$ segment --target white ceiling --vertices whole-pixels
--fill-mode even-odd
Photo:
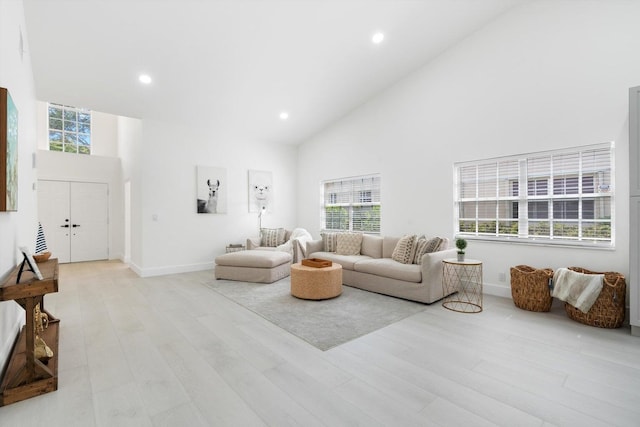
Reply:
[[[302,142],[489,22],[509,8],[526,0],[216,0],[24,0],[29,50],[32,59],[38,99],[97,110],[108,113],[145,119],[153,119],[210,129],[213,137],[239,141]],[[139,73],[151,74],[154,83],[146,87],[138,82]],[[376,46],[370,40],[377,30],[385,33],[385,40]],[[290,118],[283,122],[277,117],[282,110],[289,111]]]

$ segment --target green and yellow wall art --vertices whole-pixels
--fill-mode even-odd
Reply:
[[[0,88],[0,211],[17,211],[18,199],[18,111],[7,89],[5,88]]]

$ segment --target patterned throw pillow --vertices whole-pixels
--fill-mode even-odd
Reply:
[[[362,234],[358,233],[338,233],[337,236],[337,246],[336,250],[337,254],[344,255],[359,255],[360,253],[362,241]]]
[[[267,228],[261,228],[261,246],[266,247],[276,247],[285,243],[285,232],[284,228],[271,229]]]
[[[391,258],[396,261],[405,264],[409,264],[413,262],[413,257],[414,243],[416,239],[416,235],[404,235],[398,242],[395,247]]]
[[[323,239],[324,251],[327,252],[336,252],[337,248],[337,235],[340,233],[331,232],[329,233],[321,233],[322,241]]]
[[[430,239],[424,238],[420,238],[417,243],[413,264],[422,264],[422,258],[425,253],[431,253],[437,251],[442,243],[444,239],[436,237]]]

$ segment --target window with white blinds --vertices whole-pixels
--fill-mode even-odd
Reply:
[[[514,241],[533,241],[545,243],[613,247],[614,151],[614,143],[609,143],[570,149],[454,164],[455,178],[456,235]]]
[[[370,233],[380,233],[380,175],[368,175],[363,176],[324,181],[321,188],[323,201],[321,215],[321,229],[326,230],[333,230],[352,231]]]

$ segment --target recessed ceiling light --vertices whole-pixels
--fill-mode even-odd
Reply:
[[[151,77],[149,75],[145,74],[141,74],[140,76],[139,74],[139,81],[144,84],[150,84],[152,81]]]
[[[288,112],[284,111],[279,114],[279,118],[282,120],[286,120],[290,117],[289,116]]]
[[[372,41],[374,44],[378,44],[382,42],[384,39],[384,34],[381,32],[376,32],[372,37]]]

